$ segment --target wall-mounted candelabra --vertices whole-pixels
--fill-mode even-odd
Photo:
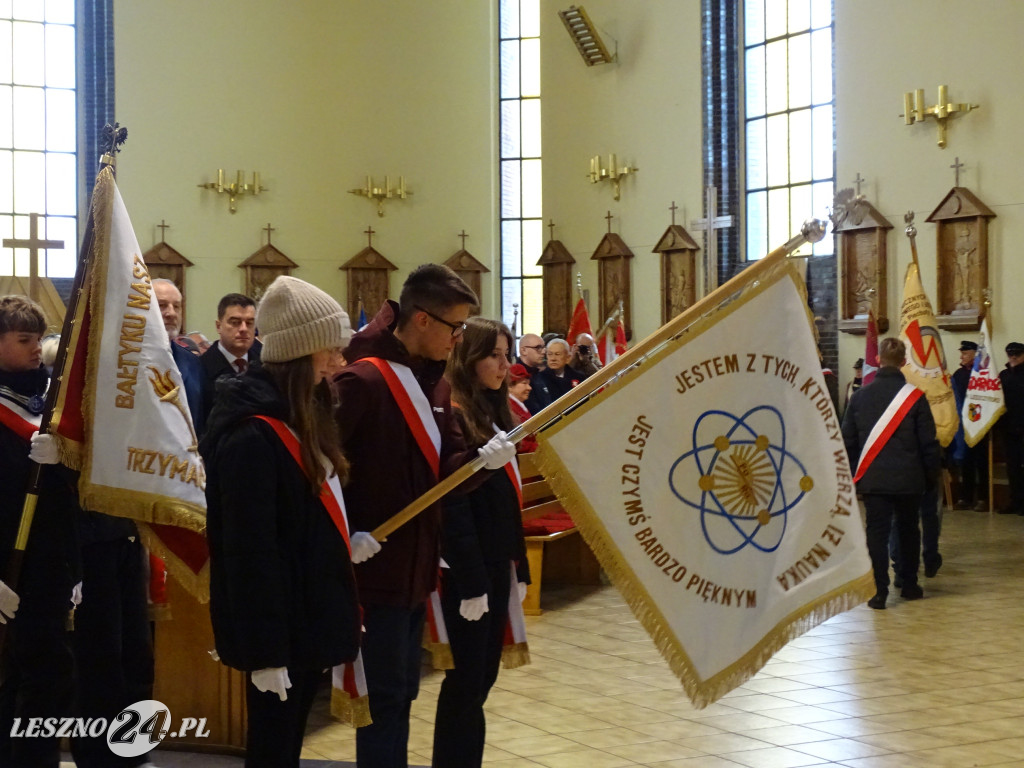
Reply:
[[[259,172],[253,171],[251,184],[245,182],[245,172],[238,169],[235,182],[225,183],[224,169],[218,169],[216,182],[199,183],[197,187],[214,190],[218,193],[225,193],[229,195],[229,211],[234,214],[237,210],[237,198],[247,194],[256,195],[269,190],[261,185]]]
[[[595,155],[590,160],[590,168],[588,176],[591,183],[596,183],[607,180],[613,183],[615,201],[620,200],[620,183],[622,178],[631,174],[638,172],[639,168],[626,165],[618,166],[616,154],[609,154],[607,166],[602,165],[600,155]]]
[[[372,176],[366,176],[364,188],[350,189],[349,193],[365,197],[377,201],[377,213],[380,218],[384,216],[383,204],[385,200],[398,199],[404,200],[413,193],[406,188],[404,176],[399,176],[398,186],[392,189],[389,176],[385,176],[383,186],[377,187]]]
[[[923,122],[929,117],[934,118],[938,126],[938,145],[941,149],[946,147],[947,128],[946,123],[948,119],[958,113],[965,113],[978,108],[977,104],[949,102],[948,86],[941,84],[938,88],[938,98],[936,104],[930,106],[926,106],[923,88],[904,93],[904,112],[901,116],[904,120],[906,125],[911,125],[917,122]]]

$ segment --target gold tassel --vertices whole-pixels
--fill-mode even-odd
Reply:
[[[504,669],[512,669],[530,664],[531,662],[527,641],[504,646],[502,652],[501,661]]]
[[[331,699],[331,712],[332,716],[344,723],[349,724],[354,728],[358,728],[372,724],[372,719],[370,715],[368,696],[361,696],[354,699],[350,697],[346,691],[333,687]]]
[[[430,652],[434,669],[443,671],[444,670],[454,669],[455,665],[450,645],[442,643],[433,643],[425,640],[423,644],[424,649]]]

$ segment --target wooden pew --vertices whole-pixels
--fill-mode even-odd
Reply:
[[[525,615],[541,615],[541,594],[543,581],[579,584],[600,584],[600,569],[595,557],[581,537],[577,528],[574,526],[565,530],[543,535],[526,536],[526,551],[530,569],[531,579],[523,605]],[[523,453],[518,455],[520,473],[523,480],[523,523],[563,509],[549,486],[537,468],[534,453]]]

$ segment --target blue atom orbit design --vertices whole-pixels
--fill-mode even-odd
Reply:
[[[692,448],[677,459],[669,470],[669,484],[676,497],[687,506],[700,511],[702,531],[709,546],[720,554],[733,554],[750,545],[763,552],[773,552],[782,541],[788,522],[788,513],[813,486],[813,481],[798,458],[786,449],[786,426],[780,410],[761,404],[739,416],[723,410],[708,410],[697,419],[692,430]]]

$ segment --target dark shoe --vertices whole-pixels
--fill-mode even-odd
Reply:
[[[907,600],[915,600],[923,598],[923,590],[920,586],[915,584],[916,585],[908,585],[901,590],[901,596]]]
[[[989,505],[987,500],[979,500],[974,507],[974,510],[980,512],[989,512]]]
[[[867,604],[870,608],[878,610],[884,610],[886,607],[886,602],[887,596],[879,594],[877,594],[869,600]]]
[[[954,505],[954,510],[967,510],[971,509],[973,505],[969,501],[965,500],[958,500]]]
[[[941,555],[938,555],[936,561],[925,565],[924,573],[927,578],[932,578],[936,576],[943,563]]]

